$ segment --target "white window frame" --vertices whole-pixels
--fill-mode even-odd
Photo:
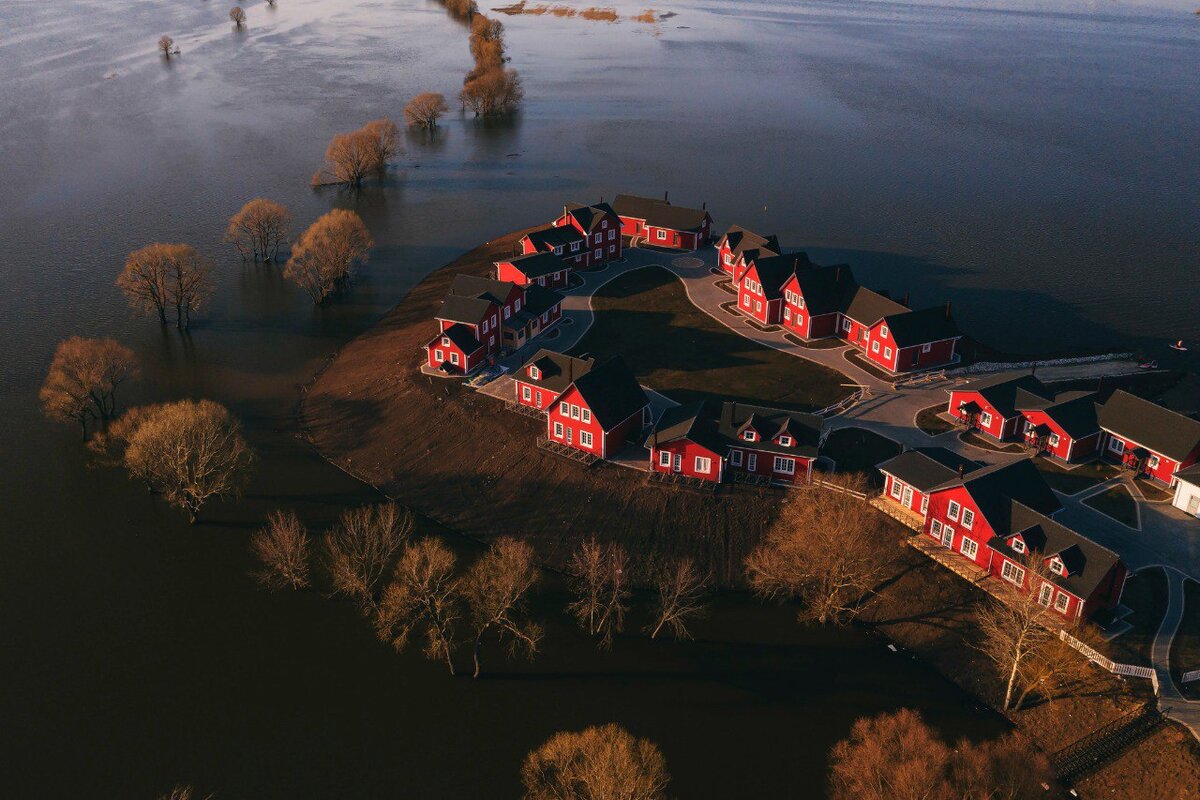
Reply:
[[[745,441],[752,442],[756,440],[756,433],[752,430],[747,430],[742,432],[742,439]]]
[[[1054,574],[1062,576],[1065,570],[1065,566],[1061,560],[1057,557],[1050,560],[1049,567],[1050,571]]]
[[[612,254],[616,252],[616,245],[611,243],[608,247],[608,251],[611,255]]]
[[[897,501],[901,500],[903,489],[902,484],[897,480],[893,478],[891,482],[892,484],[891,496]]]
[[[1004,579],[1017,586],[1023,586],[1025,574],[1025,570],[1006,559],[1003,563],[1001,574]]]
[[[441,340],[442,346],[447,347],[451,344],[449,337],[443,336]]]
[[[724,265],[732,265],[732,254],[726,253],[724,256]]]
[[[445,360],[445,355],[443,351],[439,349],[435,349],[434,354],[434,358],[435,362],[440,363]]]
[[[1049,446],[1053,447],[1057,447],[1060,443],[1060,436],[1056,433],[1051,433],[1048,438],[1048,442]]]
[[[527,385],[522,385],[522,396],[523,400],[528,401],[532,400],[532,395],[531,388]]]
[[[579,442],[581,446],[592,447],[593,441],[592,433],[589,431],[581,430],[579,436]]]
[[[459,365],[459,353],[452,351],[450,353],[450,360],[453,365]]]
[[[849,318],[843,317],[842,322],[842,329],[844,332],[848,332],[851,330],[852,324]]]
[[[570,248],[570,252],[578,252],[581,246],[581,242],[577,241],[571,243]]]
[[[1014,539],[1011,544],[1011,547],[1015,552],[1024,554],[1027,550],[1025,543],[1020,539]]]
[[[591,414],[590,409],[586,408],[581,408],[581,421],[585,423],[591,423]]]
[[[1070,595],[1060,589],[1055,596],[1054,609],[1060,613],[1065,613],[1069,607],[1070,603]]]
[[[608,238],[610,241],[615,239],[616,234],[616,230],[608,230]],[[604,222],[603,225],[606,226],[608,222]]]
[[[888,334],[888,329],[886,325],[880,327],[880,334],[881,338],[887,338]]]
[[[1124,441],[1114,437],[1109,439],[1108,449],[1112,452],[1121,455],[1124,453],[1125,447]]]
[[[1038,590],[1037,602],[1044,607],[1049,607],[1052,602],[1054,594],[1054,585],[1046,580]]]
[[[575,420],[579,420],[581,417],[581,410],[579,406],[571,403],[570,408],[570,415],[571,419]]]
[[[658,229],[656,232],[657,236],[657,240],[662,241],[666,241],[666,231],[662,229]]]
[[[958,522],[962,507],[957,501],[951,500],[949,503],[947,510],[947,517],[952,520]]]
[[[729,463],[734,466],[742,466],[742,450],[734,449],[729,452]]]
[[[993,418],[990,412],[983,411],[985,412],[981,412],[980,419],[981,427],[987,428],[991,427]]]
[[[960,522],[963,527],[969,530],[973,528],[974,514],[973,510],[964,508],[961,514],[961,518]]]
[[[540,380],[540,369],[536,366],[530,366],[528,373],[531,379],[536,380]]]
[[[892,352],[893,352],[891,347],[885,347],[883,355],[885,359],[892,359]]]
[[[932,345],[927,343],[921,346],[921,354],[930,353]]]
[[[560,439],[563,437],[563,433],[564,427],[561,422],[554,422],[554,437]]]
[[[974,540],[964,536],[961,541],[959,550],[961,554],[973,560],[976,558],[978,551],[978,543]]]
[[[940,539],[941,534],[943,527],[941,521],[937,519],[933,519],[931,523],[931,533],[936,536]]]
[[[789,475],[795,475],[796,459],[782,456],[774,456],[773,471],[779,473]]]
[[[570,406],[571,405],[564,401],[560,402],[559,413],[565,416],[570,417]]]
[[[792,437],[788,435],[780,436],[779,443],[780,446],[790,447],[793,443]]]
[[[672,453],[667,450],[659,450],[659,466],[670,467],[672,457]]]
[[[708,457],[696,456],[694,460],[694,468],[696,472],[708,474],[711,471],[712,459]]]
[[[1156,469],[1161,465],[1161,460],[1159,456],[1155,454],[1151,454],[1148,458],[1147,463],[1147,467],[1150,469]]]

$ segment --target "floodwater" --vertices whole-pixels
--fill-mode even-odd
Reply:
[[[654,5],[677,15],[654,25],[506,16],[508,49],[530,96],[518,118],[485,124],[452,113],[435,136],[410,136],[391,178],[356,195],[307,188],[330,134],[399,110],[419,90],[453,92],[470,65],[463,28],[425,0],[285,0],[248,4],[248,28],[232,31],[224,3],[5,0],[0,14],[0,496],[0,754],[0,795],[16,797],[150,797],[179,780],[225,797],[516,797],[520,757],[555,730],[613,720],[662,744],[680,797],[782,796],[819,786],[827,750],[857,716],[905,705],[918,707],[949,735],[994,733],[999,725],[933,671],[856,633],[796,631],[787,612],[730,598],[688,645],[625,639],[606,655],[552,618],[548,652],[532,665],[494,661],[488,681],[450,680],[435,665],[379,647],[350,608],[314,595],[268,595],[251,586],[244,540],[272,508],[296,507],[316,528],[372,494],[297,444],[292,418],[297,390],[342,342],[369,326],[427,272],[489,237],[551,216],[564,200],[668,191],[676,202],[707,202],[720,226],[740,221],[827,259],[850,259],[868,282],[929,305],[951,299],[962,326],[991,344],[1016,352],[1131,347],[1162,356],[1167,339],[1199,339],[1200,20],[1185,3],[708,2]],[[245,421],[261,461],[243,500],[213,507],[194,528],[114,471],[87,468],[76,431],[40,419],[35,395],[56,342],[70,334],[114,336],[138,351],[146,374],[127,402],[203,395],[227,404]],[[335,205],[357,209],[377,240],[370,267],[347,296],[316,310],[271,267],[241,264],[219,240],[227,216],[259,194],[287,203],[302,225]],[[112,282],[127,252],[151,241],[189,241],[218,263],[220,290],[188,338],[129,313]],[[153,51],[159,35],[172,34],[184,53],[166,64]],[[644,10],[622,0],[623,16]]]

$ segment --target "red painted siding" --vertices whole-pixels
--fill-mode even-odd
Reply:
[[[813,459],[800,456],[786,456],[795,459],[794,471],[791,475],[775,470],[775,459],[777,454],[754,449],[753,443],[746,442],[744,446],[732,449],[727,459],[726,471],[753,474],[773,480],[787,483],[810,482]]]
[[[721,456],[710,450],[689,440],[683,439],[666,443],[650,450],[650,465],[653,470],[664,473],[675,473],[689,477],[716,482],[721,480],[723,473]],[[707,472],[700,472],[696,466],[696,458],[709,458],[709,468]],[[661,463],[664,455],[669,459],[666,465]],[[679,468],[674,467],[678,458]]]
[[[889,474],[884,473],[886,478],[884,490],[884,494],[887,499],[918,514],[924,514],[923,505],[926,496],[922,492]],[[904,504],[904,490],[907,488],[911,490],[910,503]]]
[[[519,379],[514,379],[516,401],[522,405],[545,410],[555,399],[555,393],[531,383],[524,382]]]
[[[935,342],[899,349],[894,372],[901,372],[924,369],[950,363],[954,361],[957,339],[949,339]]]
[[[946,525],[954,529],[950,544],[950,548],[963,557],[973,561],[976,565],[984,569],[989,569],[993,551],[986,545],[994,533],[987,521],[979,512],[966,489],[961,487],[955,487],[934,492],[930,496],[924,531],[933,538],[942,541]],[[975,543],[975,556],[971,557],[963,553],[963,543],[966,538]],[[951,502],[959,504],[960,508],[956,519],[950,516]],[[972,512],[971,527],[964,526],[964,510]],[[942,528],[943,534],[935,533],[935,528]]]
[[[1043,411],[1028,410],[1021,413],[1025,421],[1018,428],[1023,438],[1028,439],[1029,435],[1026,431],[1026,423],[1031,426],[1047,425],[1058,438],[1056,444],[1052,444],[1048,437],[1042,442],[1041,450],[1064,461],[1078,461],[1094,453],[1099,439],[1099,432],[1074,441],[1052,418]]]
[[[1014,435],[1017,428],[1017,422],[1022,419],[1019,415],[1006,419],[978,393],[967,391],[952,391],[947,409],[948,414],[955,419],[963,420],[964,416],[959,409],[964,404],[975,402],[981,409],[975,424],[975,429],[984,432],[993,437],[1002,440]],[[990,418],[986,425],[984,421],[984,414],[989,414]]]
[[[1146,458],[1139,468],[1139,474],[1147,475],[1167,485],[1173,485],[1175,481],[1174,475],[1177,470],[1195,463],[1200,453],[1200,448],[1193,452],[1181,463],[1153,451],[1133,441],[1106,431],[1103,436],[1102,453],[1103,457],[1117,463],[1132,464],[1134,457],[1132,453],[1139,446],[1153,454]],[[1123,452],[1119,455],[1112,450],[1112,444],[1116,440],[1124,445]],[[1156,457],[1158,461],[1153,467],[1151,463]]]
[[[547,288],[555,288],[566,285],[569,281],[571,267],[568,263],[564,262],[561,272],[555,272],[548,275],[543,275],[532,281],[521,271],[519,267],[508,261],[497,262],[497,279],[503,281],[510,281],[520,286],[527,286],[534,283]]]
[[[577,389],[573,385],[554,402],[547,415],[547,435],[549,439],[601,457],[605,457],[604,432],[600,424],[591,413]],[[590,434],[591,443],[586,445],[581,437],[584,434]],[[571,414],[572,408],[568,408],[564,411],[563,405],[574,408],[579,414]],[[556,432],[556,425],[561,425],[561,433]],[[583,420],[584,415],[588,417],[588,421]]]
[[[430,367],[437,368],[441,366],[443,362],[449,362],[454,371],[460,374],[465,374],[470,372],[483,362],[487,354],[485,348],[481,347],[470,353],[465,353],[449,339],[444,340],[439,336],[435,336],[427,346],[427,362]]]

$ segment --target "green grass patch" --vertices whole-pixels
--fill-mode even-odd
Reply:
[[[938,435],[956,429],[955,424],[939,416],[946,408],[945,404],[938,404],[921,410],[916,417],[916,424],[919,429],[932,436]]]
[[[627,272],[599,289],[591,302],[596,313],[595,323],[571,353],[588,354],[602,359],[620,354],[643,383],[682,403],[715,395],[727,400],[768,405],[792,410],[813,411],[834,404],[851,392],[842,373],[754,342],[733,332],[691,304],[680,282],[666,269],[655,267]]]
[[[1049,485],[1053,488],[1066,494],[1076,494],[1118,475],[1118,470],[1111,465],[1097,461],[1077,466],[1069,470],[1040,455],[1034,461]]]
[[[1130,527],[1137,527],[1137,517],[1136,502],[1126,488],[1122,485],[1118,485],[1085,499],[1083,503]]]
[[[896,442],[873,432],[857,428],[843,428],[831,432],[821,450],[821,454],[834,460],[838,472],[864,472],[876,484],[882,484],[881,476],[874,466],[900,453],[900,447]]]

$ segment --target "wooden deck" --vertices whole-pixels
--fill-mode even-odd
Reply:
[[[924,526],[924,519],[921,515],[890,500],[880,494],[870,499],[870,504],[883,513],[911,529],[918,532],[922,531]]]
[[[544,437],[538,437],[537,444],[539,448],[589,467],[600,461],[599,457],[571,447],[555,442]]]
[[[945,547],[931,538],[922,534],[916,534],[907,538],[908,544],[949,570],[966,580],[982,588],[990,594],[999,597],[996,593],[990,590],[987,571],[979,567],[955,551]]]
[[[505,401],[505,410],[539,420],[545,420],[546,416],[546,409],[537,409],[520,403],[514,400]]]

